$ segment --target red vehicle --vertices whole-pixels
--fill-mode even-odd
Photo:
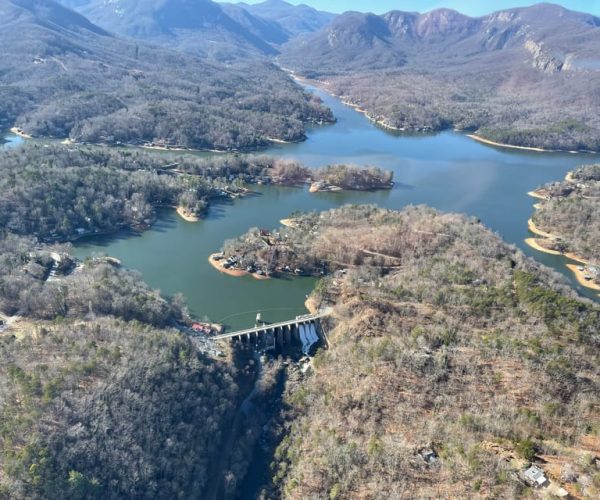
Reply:
[[[210,325],[205,323],[193,323],[191,328],[196,332],[201,333],[207,334],[211,333],[211,329],[212,330]]]

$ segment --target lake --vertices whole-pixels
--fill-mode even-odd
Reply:
[[[305,312],[303,301],[316,282],[311,278],[293,278],[279,280],[257,281],[250,277],[234,278],[221,274],[207,263],[208,254],[219,250],[224,240],[238,236],[252,227],[276,228],[280,220],[296,210],[323,210],[349,203],[373,203],[387,208],[400,209],[409,204],[426,204],[444,211],[465,213],[477,217],[487,226],[537,260],[564,274],[583,296],[594,297],[592,292],[581,287],[565,267],[566,258],[537,252],[526,245],[523,240],[528,237],[527,220],[532,214],[535,200],[525,194],[545,183],[563,179],[568,171],[581,164],[600,161],[598,155],[532,152],[487,146],[458,133],[449,131],[433,135],[420,135],[391,132],[375,125],[363,115],[320,90],[308,88],[318,94],[333,111],[338,120],[336,124],[309,128],[307,141],[296,144],[276,144],[263,153],[297,159],[312,167],[344,162],[377,166],[394,171],[395,187],[390,191],[310,194],[307,189],[266,186],[257,186],[258,195],[211,207],[208,216],[201,223],[186,223],[171,210],[159,210],[157,224],[144,234],[124,233],[87,239],[76,244],[75,253],[79,258],[101,252],[117,257],[128,267],[139,271],[147,282],[167,295],[183,292],[194,316],[224,323],[231,328],[241,328],[252,324],[258,311],[266,321],[283,320]]]

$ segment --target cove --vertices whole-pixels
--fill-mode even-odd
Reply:
[[[296,159],[312,167],[344,162],[377,166],[394,171],[395,186],[391,191],[328,193],[309,194],[307,189],[266,186],[252,186],[260,194],[227,204],[212,206],[206,219],[196,224],[185,223],[172,211],[160,211],[156,225],[141,235],[121,234],[84,240],[76,244],[75,252],[80,258],[99,252],[120,258],[126,266],[140,271],[147,282],[168,295],[183,292],[193,315],[224,323],[231,328],[242,328],[251,325],[258,311],[268,321],[282,320],[304,312],[304,297],[314,288],[315,280],[309,278],[257,281],[250,277],[234,278],[218,273],[207,262],[208,255],[218,250],[226,239],[240,235],[252,227],[274,228],[295,210],[324,210],[349,203],[373,203],[387,208],[400,209],[409,204],[426,204],[444,211],[464,213],[476,217],[510,243],[514,243],[528,255],[563,274],[582,295],[594,297],[592,292],[580,286],[565,266],[567,259],[535,251],[523,242],[528,237],[527,220],[532,214],[535,201],[525,194],[545,183],[562,179],[568,171],[581,164],[600,161],[597,155],[533,152],[493,147],[476,142],[462,134],[449,131],[433,135],[398,133],[380,128],[360,113],[319,89],[308,87],[310,91],[317,93],[334,112],[338,123],[310,128],[307,141],[296,144],[275,144],[263,153]]]
[[[377,166],[394,171],[395,187],[390,191],[309,194],[307,189],[266,186],[252,186],[259,194],[226,204],[212,206],[207,217],[199,223],[186,223],[170,210],[159,210],[156,225],[140,235],[128,232],[82,240],[75,245],[75,254],[81,258],[102,252],[117,257],[128,267],[140,271],[147,282],[167,295],[183,292],[194,316],[201,318],[205,315],[232,328],[243,328],[252,324],[258,311],[268,321],[283,320],[304,312],[303,299],[314,287],[315,279],[307,278],[257,281],[250,277],[234,278],[218,273],[207,262],[208,255],[218,250],[226,239],[240,235],[252,227],[274,228],[295,210],[323,210],[349,203],[373,203],[387,208],[400,209],[409,204],[426,204],[444,211],[464,213],[476,217],[508,242],[516,245],[528,255],[563,274],[581,294],[593,298],[592,292],[580,286],[565,266],[567,259],[535,251],[523,242],[529,235],[527,223],[536,201],[525,194],[545,183],[563,179],[567,172],[582,164],[600,162],[599,155],[533,152],[493,147],[476,142],[462,134],[449,131],[433,135],[393,132],[378,127],[361,114],[320,90],[308,86],[309,91],[317,93],[332,110],[337,119],[337,124],[311,127],[306,142],[295,144],[275,144],[263,153],[297,159],[311,167],[343,162]]]

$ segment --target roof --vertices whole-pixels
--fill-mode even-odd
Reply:
[[[526,479],[538,485],[542,485],[546,482],[546,478],[543,471],[539,468],[535,466],[531,466],[526,470],[523,473]]]

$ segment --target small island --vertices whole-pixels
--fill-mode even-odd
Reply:
[[[296,186],[309,183],[309,192],[368,191],[393,188],[393,172],[372,166],[361,166],[349,164],[335,164],[315,169],[311,169],[293,160],[274,160],[271,167],[264,172],[263,182],[278,185]]]
[[[393,188],[393,172],[389,171],[385,171],[376,167],[361,167],[353,165],[340,164],[336,165],[331,165],[318,169],[312,173],[311,180],[310,192],[355,190],[362,191],[389,189]]]
[[[576,276],[581,285],[594,290],[600,290],[600,164],[583,166],[567,174],[564,181],[548,184],[528,194],[540,200],[535,206],[536,210],[533,216],[528,222],[528,228],[536,236],[525,240],[527,244],[539,251],[555,255],[562,255],[576,262],[566,265]]]

